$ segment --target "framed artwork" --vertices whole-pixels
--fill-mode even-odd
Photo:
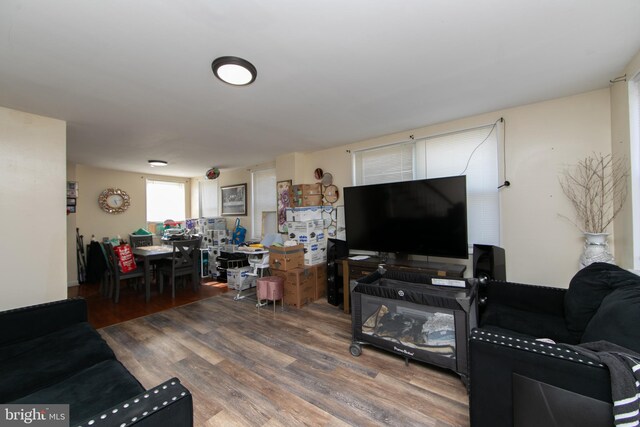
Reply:
[[[282,181],[277,181],[277,222],[278,226],[277,229],[279,233],[285,232],[286,214],[286,208],[290,206],[290,193],[292,184],[292,180],[286,180]]]
[[[78,182],[72,181],[68,181],[67,184],[67,197],[72,198],[77,198],[78,196]]]
[[[247,183],[236,185],[221,187],[221,195],[222,205],[221,214],[224,216],[246,216],[247,212]]]

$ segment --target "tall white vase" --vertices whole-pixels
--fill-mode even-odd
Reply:
[[[583,268],[595,262],[602,262],[614,264],[614,258],[610,252],[607,241],[609,233],[592,233],[584,232],[585,242],[583,252],[580,258],[580,267]]]

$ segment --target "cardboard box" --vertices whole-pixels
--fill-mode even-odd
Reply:
[[[304,207],[286,208],[285,211],[286,221],[289,222],[300,221],[319,220],[323,220],[323,207],[319,206],[312,206],[310,207]]]
[[[283,247],[273,246],[269,247],[269,266],[271,270],[278,270],[285,271],[301,267],[304,265],[304,247],[301,243],[295,246]]]
[[[293,197],[300,197],[314,195],[322,195],[322,187],[321,183],[315,183],[313,184],[300,184],[292,186]]]
[[[250,288],[253,277],[249,275],[252,267],[245,266],[247,267],[231,268],[227,268],[227,284],[229,288],[238,291],[244,290]]]
[[[292,207],[302,207],[321,206],[323,198],[322,191],[322,186],[319,182],[315,184],[301,184],[292,186],[291,203]]]
[[[314,281],[314,300],[320,299],[326,295],[327,287],[327,267],[326,263],[322,263],[310,267]]]
[[[284,278],[284,304],[300,308],[309,303],[315,301],[315,283],[313,271],[308,268],[298,268],[287,271],[273,271],[272,274]]]
[[[324,224],[323,220],[312,220],[308,221],[287,222],[286,227],[289,239],[295,240],[299,243],[305,244],[320,241],[324,241]]]
[[[322,205],[323,197],[322,195],[306,195],[308,196],[294,197],[292,199],[292,207],[309,207],[320,206]]]
[[[315,242],[304,244],[304,253],[303,262],[305,266],[310,266],[327,262],[327,245],[325,240],[320,242]]]

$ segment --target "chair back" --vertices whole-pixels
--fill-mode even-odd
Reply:
[[[172,257],[172,266],[174,270],[185,270],[198,268],[197,267],[199,260],[199,253],[200,239],[191,239],[187,240],[172,241],[173,250]]]
[[[119,282],[120,270],[118,264],[118,259],[115,253],[115,251],[111,242],[103,242],[105,243],[100,243],[107,262],[107,266],[109,271],[112,275],[112,276],[116,281],[117,284]]]
[[[129,237],[130,244],[131,248],[135,248],[143,246],[152,246],[153,244],[153,235],[136,235],[130,234]]]

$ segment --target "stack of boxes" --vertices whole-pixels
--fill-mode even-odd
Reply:
[[[314,220],[300,221],[293,221],[287,222],[288,238],[294,240],[303,245],[304,251],[304,264],[309,266],[319,264],[326,262],[326,240],[324,232],[324,222],[319,218]]]
[[[324,233],[324,225],[322,220],[287,222],[288,238],[297,241],[298,245],[287,247],[270,247],[270,268],[273,275],[283,277],[285,281],[284,288],[284,303],[299,308],[310,302],[317,300],[326,294],[326,241]]]
[[[229,239],[229,234],[226,227],[226,219],[221,217],[211,217],[207,218],[198,218],[196,231],[203,236],[202,243],[203,248],[204,247],[225,245]]]

